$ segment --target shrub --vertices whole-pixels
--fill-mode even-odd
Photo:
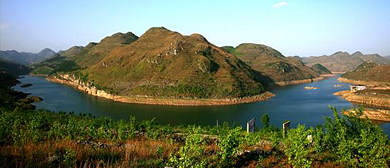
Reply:
[[[285,149],[285,153],[288,157],[289,162],[296,167],[310,167],[312,162],[313,161],[309,158],[310,148],[309,149],[310,142],[308,139],[309,131],[306,131],[304,125],[298,125],[297,129],[292,129],[288,131],[287,135],[284,141]]]
[[[371,121],[367,119],[362,119],[358,118],[363,114],[362,109],[356,109],[356,113],[351,113],[347,116],[344,115],[340,116],[335,108],[332,108],[334,116],[334,119],[327,117],[325,123],[326,133],[324,137],[324,141],[322,144],[325,150],[329,150],[337,161],[347,165],[355,167],[359,166],[370,167],[386,167],[386,163],[390,158],[390,150],[388,147],[388,138],[378,126],[371,123]]]
[[[177,154],[171,154],[171,156],[169,160],[169,165],[172,165],[176,167],[183,168],[192,167],[197,168],[201,168],[206,167],[206,166],[208,162],[204,159],[208,157],[204,157],[205,149],[205,142],[202,135],[200,133],[200,129],[198,129],[200,128],[194,129],[192,134],[188,136],[183,147],[182,146]]]
[[[231,130],[224,135],[220,136],[220,143],[219,141],[218,146],[220,149],[219,156],[221,160],[220,161],[222,165],[230,165],[234,164],[234,162],[232,158],[237,154],[240,144],[240,141],[242,129],[241,127],[236,127],[236,128]]]
[[[262,117],[261,121],[264,129],[270,128],[269,127],[269,123],[270,119],[268,115],[269,114],[264,114]]]

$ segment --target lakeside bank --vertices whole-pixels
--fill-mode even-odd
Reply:
[[[270,92],[265,92],[259,95],[249,97],[237,98],[215,99],[198,99],[190,98],[186,99],[166,98],[158,98],[146,96],[142,95],[129,97],[130,96],[123,96],[115,95],[108,93],[103,90],[99,90],[95,87],[91,86],[69,76],[70,75],[64,74],[66,75],[59,75],[59,77],[55,77],[51,76],[46,77],[46,80],[57,83],[65,84],[73,87],[90,95],[96,96],[120,102],[129,103],[139,104],[156,105],[161,105],[184,106],[211,106],[232,105],[246,103],[250,103],[254,102],[263,101],[271,98],[276,95]]]
[[[367,117],[369,119],[375,122],[390,122],[390,110],[377,109],[369,108],[363,108],[363,114],[359,117],[363,119]],[[343,112],[343,114],[348,115],[350,115],[350,113],[356,114],[357,113],[356,109],[351,109]]]
[[[309,83],[316,82],[323,80],[327,77],[329,76],[324,76],[326,75],[314,78],[306,79],[299,80],[287,81],[279,82],[275,82],[275,85],[280,86],[294,85],[299,84]]]
[[[359,95],[349,90],[345,90],[343,91],[335,92],[334,95],[339,96],[350,102],[370,105],[375,107],[384,108],[390,108],[390,99],[388,98],[377,97],[364,95]]]
[[[369,81],[353,80],[345,78],[339,77],[337,80],[340,82],[344,83],[348,83],[358,85],[373,86],[377,86],[390,85],[389,83],[385,82],[377,82]],[[390,91],[390,88],[389,89]]]

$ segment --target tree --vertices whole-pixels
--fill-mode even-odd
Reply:
[[[269,123],[270,119],[268,115],[269,114],[264,114],[262,117],[261,121],[263,125],[263,128],[269,128]]]

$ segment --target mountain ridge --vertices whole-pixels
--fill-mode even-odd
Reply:
[[[116,48],[97,64],[81,71],[84,74],[90,74],[88,78],[101,87],[106,87],[110,88],[121,95],[140,95],[170,97],[190,97],[205,98],[240,97],[250,96],[262,93],[264,89],[258,79],[261,75],[254,71],[247,65],[233,55],[208,42],[206,38],[199,34],[194,34],[187,36],[182,35],[177,32],[169,30],[163,27],[153,27],[148,30],[137,40],[131,44]]]
[[[18,63],[25,65],[29,65],[40,62],[53,57],[56,53],[52,50],[48,48],[46,48],[37,53],[23,52],[19,52],[15,50],[12,50],[0,51],[0,58],[13,62]]]
[[[311,66],[318,63],[322,65],[328,69],[333,72],[345,72],[354,70],[358,66],[363,63],[365,62],[369,62],[370,61],[379,64],[390,64],[390,60],[383,57],[378,54],[364,54],[359,51],[354,52],[353,54],[349,54],[348,52],[343,52],[339,51],[331,55],[318,56],[302,57],[302,60],[306,65]]]

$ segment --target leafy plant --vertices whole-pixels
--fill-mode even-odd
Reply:
[[[222,165],[230,165],[234,164],[234,162],[233,157],[237,154],[240,144],[240,140],[242,129],[241,127],[236,127],[238,128],[233,129],[226,134],[221,136],[220,139],[220,143],[219,141],[218,146],[220,149],[219,156],[221,160],[222,161],[220,161]]]
[[[289,162],[296,167],[310,167],[312,162],[312,158],[309,158],[310,148],[311,143],[308,139],[309,131],[306,131],[304,125],[298,125],[296,129],[292,129],[288,132],[286,137],[284,141],[285,149],[284,151],[288,157]]]
[[[200,133],[200,128],[195,128],[197,129],[194,129],[192,134],[188,136],[183,147],[182,146],[177,154],[172,153],[169,162],[170,160],[170,165],[174,165],[176,167],[183,168],[192,167],[197,168],[201,168],[206,167],[207,163],[207,161],[204,156],[205,150],[205,142],[203,137]]]

